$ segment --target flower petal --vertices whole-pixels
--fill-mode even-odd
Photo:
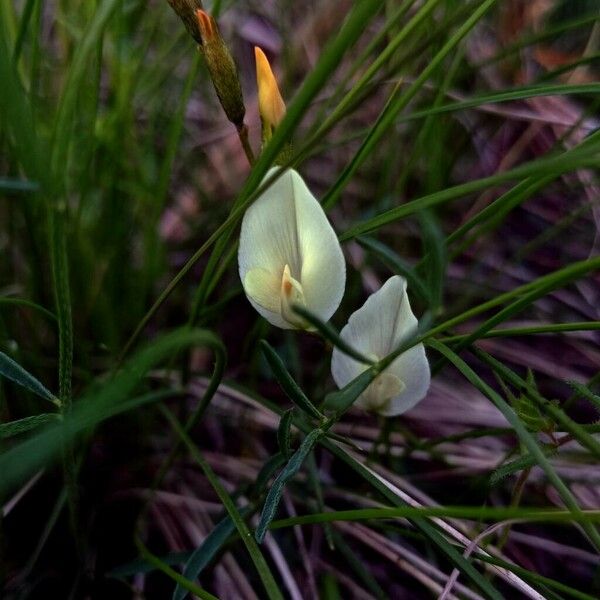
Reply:
[[[378,411],[384,416],[393,416],[401,414],[413,408],[418,402],[424,398],[430,385],[431,378],[429,365],[423,344],[418,344],[405,352],[389,366],[383,374],[392,373],[405,384],[405,388],[399,395],[392,397],[385,407]]]
[[[296,172],[292,171],[298,231],[298,238],[302,260],[300,279],[307,308],[324,321],[328,321],[338,308],[344,294],[346,275],[345,260],[338,239],[321,206],[311,193],[303,180]]]
[[[250,301],[260,314],[276,326],[290,328],[299,325],[281,317],[280,288],[278,288],[278,308],[272,311],[274,304],[265,300],[265,295],[271,293],[274,279],[280,284],[287,264],[289,268],[289,277],[300,285],[307,309],[326,321],[330,318],[341,302],[345,284],[345,265],[343,255],[336,235],[319,203],[310,192],[299,174],[293,170],[287,170],[247,209],[242,224],[238,257],[240,277]],[[264,282],[266,289],[259,293],[255,285],[250,291],[246,283],[248,273],[257,269],[265,270],[274,278],[252,279],[250,284]],[[278,170],[274,168],[267,173],[267,179]],[[265,312],[265,306],[271,307]]]
[[[412,311],[406,291],[406,281],[397,275],[389,279],[380,289],[369,297],[363,306],[352,314],[347,324],[341,331],[341,337],[355,349],[363,354],[381,359],[413,336],[416,330],[418,322]],[[401,355],[378,377],[361,396],[356,403],[360,407],[377,411],[386,416],[396,415],[406,411],[423,398],[430,384],[430,372],[423,345],[419,344]],[[341,388],[368,367],[351,358],[335,348],[333,352],[331,370],[336,384]],[[394,387],[395,381],[392,377],[399,379],[403,386],[399,392],[390,397],[389,392]]]
[[[413,334],[418,324],[417,320],[412,312],[406,292],[406,281],[398,276],[393,276],[376,292],[372,294],[361,308],[352,314],[346,327],[342,331],[342,335],[355,349],[364,354],[376,355],[379,359],[387,355]]]
[[[280,283],[274,275],[265,269],[260,268],[256,268],[247,272],[244,281],[244,287],[247,294],[254,302],[264,309],[271,312],[278,312],[278,300]]]
[[[256,268],[247,272],[243,280],[243,284],[248,300],[254,308],[261,316],[274,325],[281,328],[290,329],[294,327],[281,316],[279,295],[280,281],[266,269]]]

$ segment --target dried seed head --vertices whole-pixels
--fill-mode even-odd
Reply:
[[[202,40],[200,34],[196,15],[196,11],[203,8],[201,0],[167,0],[173,9],[184,23],[189,33],[198,44],[202,44]]]
[[[245,111],[241,86],[234,60],[226,44],[221,35],[217,24],[214,18],[204,11],[199,9],[195,13],[202,43],[202,48],[210,75],[218,97],[228,118],[239,130],[243,127]]]

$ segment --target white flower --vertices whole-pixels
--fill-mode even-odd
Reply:
[[[358,352],[376,361],[380,360],[406,342],[416,333],[418,322],[411,309],[406,290],[406,282],[402,277],[393,276],[376,292],[369,297],[363,306],[352,314],[347,324],[341,331],[341,338]],[[357,400],[356,405],[368,410],[372,410],[385,416],[393,416],[403,413],[414,406],[425,396],[430,384],[430,371],[423,344],[418,344],[400,355],[381,373],[375,379]],[[333,352],[331,368],[333,377],[338,387],[342,388],[369,367],[357,361],[335,348]]]
[[[301,305],[324,321],[328,321],[339,305],[343,296],[345,284],[345,262],[337,237],[318,201],[314,198],[301,177],[295,170],[287,170],[247,209],[242,222],[238,257],[240,277],[247,297],[256,310],[273,325],[287,329],[304,327],[302,320],[291,310],[294,304]],[[277,172],[277,168],[271,168],[265,179]]]

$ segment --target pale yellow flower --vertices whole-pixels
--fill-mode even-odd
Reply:
[[[406,282],[401,276],[393,276],[376,292],[367,299],[364,305],[352,314],[347,324],[341,331],[341,338],[358,352],[376,361],[381,360],[415,335],[418,322],[411,309],[406,290]],[[405,412],[417,404],[426,394],[430,384],[430,371],[423,344],[418,344],[400,355],[381,373],[375,379],[357,400],[356,405],[386,416],[394,416]],[[338,387],[342,388],[369,367],[359,362],[335,348],[333,352],[331,368],[333,377]]]
[[[338,239],[321,206],[311,193],[300,175],[294,170],[288,168],[246,211],[242,224],[238,257],[240,277],[247,297],[256,310],[273,325],[283,328],[305,328],[302,320],[291,310],[294,304],[302,306],[324,321],[328,321],[339,305],[343,296],[345,284],[345,262]],[[279,170],[272,167],[265,180]]]

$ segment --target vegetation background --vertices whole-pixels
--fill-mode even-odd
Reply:
[[[261,46],[274,64],[288,108],[287,116],[252,168],[220,107],[198,46],[165,0],[16,0],[0,3],[0,494],[2,505],[0,561],[1,598],[231,598],[596,598],[600,596],[599,324],[600,8],[599,0],[205,1],[237,63],[244,91],[250,143],[259,154],[260,126],[257,111],[253,45]],[[347,295],[332,322],[335,328],[393,273],[404,274],[434,374],[429,396],[406,415],[386,421],[352,408],[334,417],[326,433],[307,412],[335,389],[328,370],[335,337],[273,330],[249,306],[238,279],[236,253],[239,222],[270,165],[290,142],[290,158],[324,206],[341,240],[348,263]],[[260,545],[253,536],[265,503],[275,509],[270,531]],[[350,388],[340,398],[348,406],[358,392]]]

